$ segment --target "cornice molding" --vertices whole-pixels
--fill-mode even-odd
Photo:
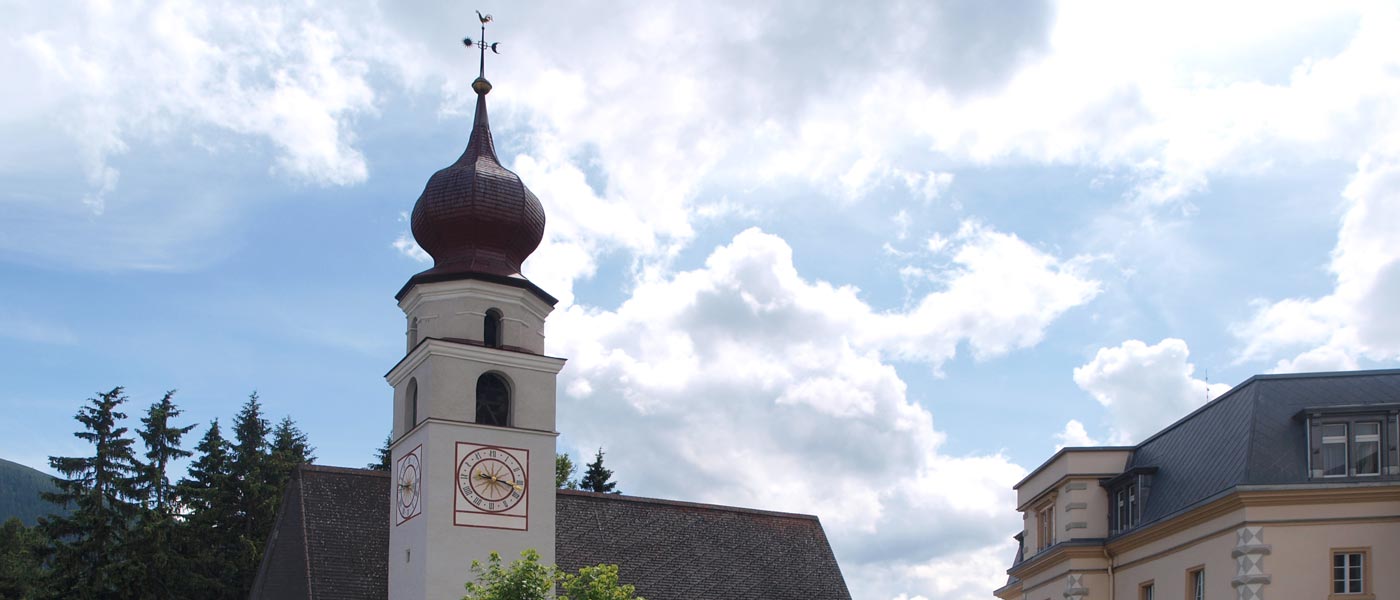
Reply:
[[[542,372],[553,375],[558,373],[566,363],[565,359],[465,344],[432,338],[423,341],[384,376],[389,384],[396,387],[419,365],[430,357],[439,356],[471,361],[491,365]]]

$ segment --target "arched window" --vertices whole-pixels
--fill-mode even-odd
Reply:
[[[508,426],[510,413],[510,392],[508,384],[502,376],[494,373],[487,373],[480,376],[476,388],[476,416],[474,421],[478,424],[500,426]]]
[[[408,347],[411,351],[416,346],[418,341],[419,325],[418,318],[413,316],[410,320],[407,337],[408,339]]]
[[[483,340],[485,345],[488,347],[498,348],[502,346],[502,316],[501,312],[493,308],[486,311],[484,319],[484,335]]]
[[[406,403],[406,424],[405,431],[412,429],[419,422],[418,413],[418,386],[416,382],[416,378],[412,378],[408,384],[405,395]]]

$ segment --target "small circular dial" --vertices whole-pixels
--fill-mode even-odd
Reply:
[[[484,447],[476,450],[466,456],[458,466],[458,488],[463,497],[477,509],[486,512],[503,512],[515,507],[524,497],[526,489],[526,469],[515,456],[503,449]]]
[[[420,477],[421,473],[418,454],[408,454],[399,461],[399,465],[397,481],[397,509],[401,519],[407,519],[417,514],[420,500]]]

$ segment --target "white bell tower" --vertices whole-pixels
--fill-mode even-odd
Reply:
[[[413,209],[412,228],[416,240],[434,259],[434,267],[412,277],[396,297],[407,318],[407,352],[385,377],[394,390],[388,597],[395,600],[454,600],[463,596],[472,560],[484,562],[493,550],[507,562],[534,548],[549,565],[555,561],[555,483],[554,479],[556,378],[565,360],[544,356],[544,324],[556,300],[519,274],[521,264],[542,240],[545,216],[538,199],[496,159],[484,101],[492,86],[481,76],[472,85],[478,95],[475,120],[467,149],[456,162],[433,175]]]

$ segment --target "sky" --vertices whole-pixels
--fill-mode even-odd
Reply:
[[[559,449],[583,463],[602,447],[624,493],[819,515],[856,599],[987,599],[1004,581],[1020,527],[1011,486],[1064,445],[1133,444],[1256,373],[1400,367],[1400,7],[1392,2],[865,2],[369,2],[0,1],[0,237],[0,457],[43,469],[49,456],[86,453],[71,416],[94,393],[126,385],[131,419],[171,388],[189,423],[228,422],[253,390],[272,419],[291,416],[309,435],[320,464],[364,466],[389,429],[391,392],[382,377],[404,354],[405,323],[392,295],[427,263],[405,220],[429,175],[454,161],[468,140],[477,60],[459,41],[479,33],[474,8],[492,14],[489,103],[498,154],[540,198],[549,217],[543,244],[523,266],[527,277],[561,300],[548,322],[546,352],[568,359],[558,393]]]

